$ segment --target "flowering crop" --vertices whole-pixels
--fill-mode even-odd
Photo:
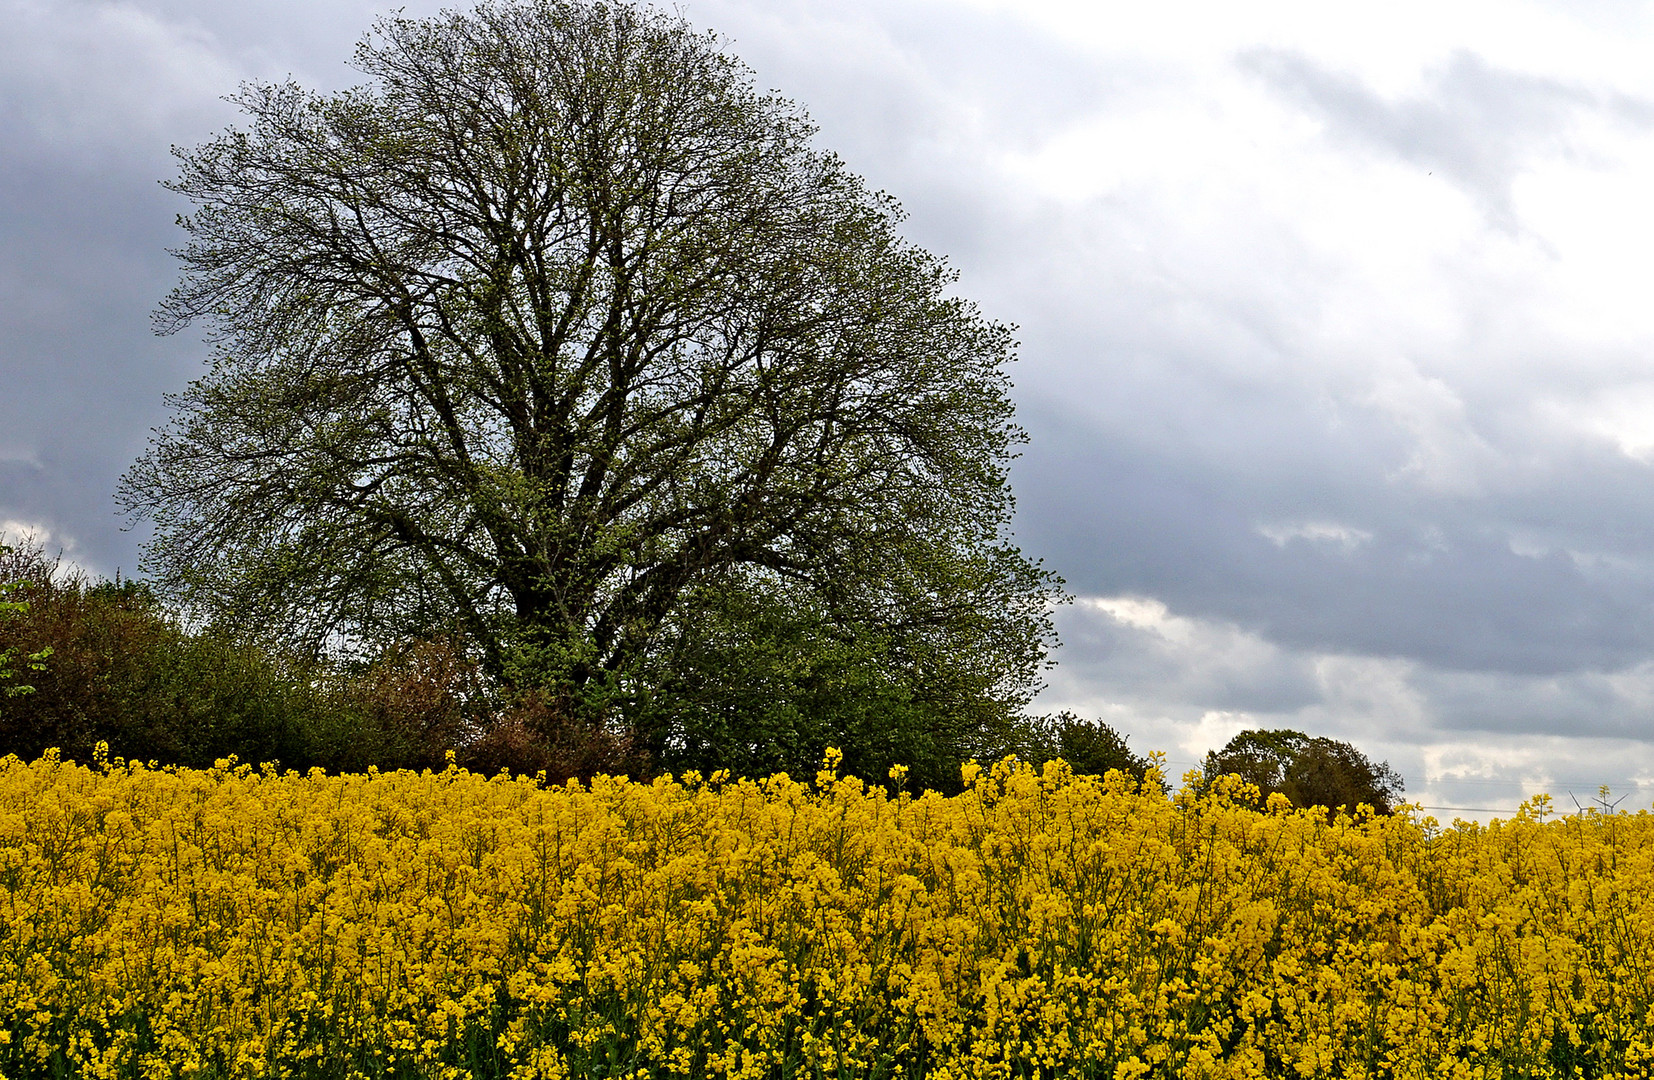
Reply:
[[[1654,1071],[1654,815],[1589,814],[1554,820],[1540,798],[1507,823],[1439,827],[1432,819],[1249,808],[1231,783],[1165,797],[1156,780],[1073,778],[1062,765],[970,767],[960,796],[891,794],[825,769],[814,781],[604,780],[558,787],[462,771],[310,775],[226,764],[206,771],[67,761],[0,761],[0,1076],[549,1077],[1631,1077]]]

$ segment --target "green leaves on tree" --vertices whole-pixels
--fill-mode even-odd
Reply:
[[[199,324],[214,348],[211,371],[171,400],[177,414],[122,482],[126,508],[156,524],[145,567],[162,591],[204,619],[311,651],[376,650],[415,639],[462,639],[496,681],[535,692],[581,724],[622,727],[664,759],[689,752],[692,726],[737,708],[755,678],[782,679],[781,642],[810,651],[776,700],[820,701],[826,684],[917,702],[913,724],[963,754],[970,733],[1006,724],[1037,688],[1060,584],[1007,545],[1009,457],[1021,438],[1008,393],[1012,333],[951,292],[956,277],[942,261],[899,237],[899,208],[813,144],[814,127],[794,104],[754,90],[748,70],[679,19],[626,5],[526,0],[424,19],[386,18],[355,53],[363,86],[322,95],[290,83],[246,86],[234,98],[248,122],[180,155],[174,190],[192,200],[179,284],[157,314],[163,332]]]

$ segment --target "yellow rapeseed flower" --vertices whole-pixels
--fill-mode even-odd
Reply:
[[[485,777],[458,769],[331,776],[221,761],[208,771],[109,761],[104,751],[89,768],[49,756],[0,762],[0,1077],[135,1077],[850,1077],[1635,1077],[1654,1071],[1654,815],[1556,815],[1545,799],[1492,826],[1297,810],[1229,780],[1164,796],[1159,778],[1076,777],[1061,763],[967,765],[962,795],[912,794],[842,776],[834,753],[810,782],[691,777],[546,786],[542,778]]]

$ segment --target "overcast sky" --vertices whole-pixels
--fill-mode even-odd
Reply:
[[[1406,776],[1409,796],[1428,805],[1509,809],[1537,790],[1587,801],[1603,783],[1641,809],[1654,799],[1654,70],[1654,6],[1640,3],[1076,3],[892,0],[689,0],[684,15],[725,35],[761,83],[801,102],[821,126],[820,142],[906,206],[908,236],[961,270],[960,292],[1019,329],[1018,403],[1031,440],[1015,471],[1018,542],[1066,579],[1078,600],[1058,616],[1064,642],[1042,704],[1104,719],[1181,770],[1243,728],[1285,726],[1352,741]],[[356,81],[344,59],[384,5],[351,0],[0,1],[0,528],[31,532],[97,574],[134,569],[142,532],[122,532],[111,492],[166,411],[162,396],[200,373],[204,349],[193,336],[153,337],[148,314],[175,277],[166,248],[179,242],[169,145],[198,143],[236,118],[220,97],[245,79],[293,78],[320,89]]]

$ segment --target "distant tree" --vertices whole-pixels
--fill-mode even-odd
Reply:
[[[932,739],[943,756],[964,753],[968,733],[1011,723],[1037,687],[1059,583],[1007,544],[1009,457],[1021,436],[1007,391],[1012,335],[948,292],[955,274],[898,235],[899,209],[809,142],[815,130],[795,105],[754,91],[747,69],[681,20],[624,3],[524,0],[426,19],[386,18],[355,52],[366,85],[326,96],[289,84],[248,86],[234,97],[251,124],[181,153],[176,191],[193,200],[181,282],[158,314],[163,332],[202,322],[216,348],[211,372],[171,400],[178,413],[122,482],[125,507],[157,526],[144,566],[163,593],[197,614],[313,652],[458,636],[495,681],[534,694],[560,723],[611,724],[665,760],[779,739],[803,746],[852,720],[818,715],[831,678],[924,702],[885,721],[921,725],[888,743]],[[759,679],[785,683],[753,730],[719,734]],[[815,648],[792,681],[771,653],[788,636]],[[775,732],[786,701],[814,712],[798,731]]]
[[[1208,782],[1221,775],[1235,774],[1258,787],[1263,798],[1278,791],[1299,807],[1320,806],[1353,812],[1357,805],[1367,804],[1380,814],[1393,813],[1405,781],[1385,762],[1374,764],[1352,744],[1285,729],[1241,731],[1220,751],[1207,753],[1202,776]]]

